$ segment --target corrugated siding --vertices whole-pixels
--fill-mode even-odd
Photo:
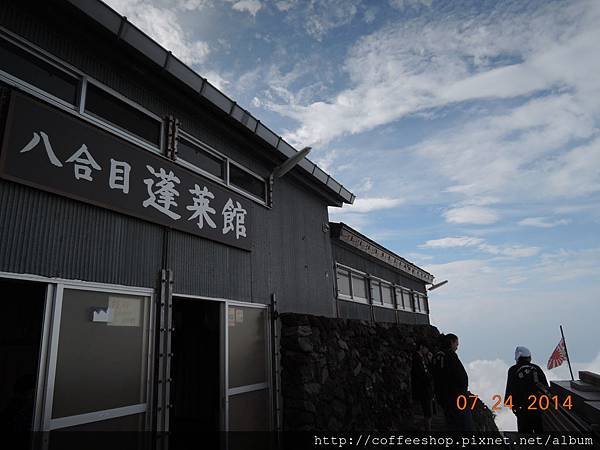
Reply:
[[[404,311],[397,311],[398,319],[399,323],[416,324],[428,324],[430,323],[428,315],[416,313],[412,313]]]
[[[335,261],[339,263],[369,274],[420,292],[426,293],[425,283],[403,275],[399,272],[376,262],[369,256],[350,249],[342,243],[332,240],[333,254]]]
[[[332,255],[329,234],[323,232],[323,225],[328,223],[327,208],[324,200],[289,175],[275,182],[274,205],[271,210],[255,204],[253,213],[255,239],[251,253],[231,248],[183,233],[171,231],[168,247],[168,263],[174,272],[176,292],[181,293],[268,303],[273,292],[277,295],[280,310],[334,316]],[[149,285],[162,266],[163,228],[146,222],[8,183],[2,183],[2,229],[1,270],[86,279],[111,283]],[[24,2],[0,2],[0,24],[69,63],[160,116],[171,114],[180,119],[184,129],[259,174],[267,175],[276,163],[259,158],[257,143],[220,118],[211,110],[192,104],[184,91],[176,91],[163,79],[151,74],[135,62],[135,57],[124,58],[123,48],[118,41],[107,40],[98,45],[95,33],[85,29],[86,24],[79,22],[53,3]]]
[[[257,247],[264,245],[271,245],[271,285],[278,298],[280,312],[292,312],[307,313],[335,317],[335,307],[333,299],[333,281],[331,247],[329,236],[323,229],[323,225],[327,223],[327,208],[315,195],[310,194],[294,183],[283,180],[275,182],[273,217],[269,222],[267,241],[261,243],[257,242]]]
[[[67,199],[0,179],[0,271],[35,274],[46,276],[85,280],[114,284],[154,287],[161,267],[162,247],[162,232],[161,227],[106,210]]]
[[[396,316],[396,310],[391,309],[373,306],[373,314],[376,322],[387,322],[394,323],[397,321]]]
[[[274,263],[272,255],[272,249],[269,222],[273,214],[269,211],[259,206],[255,206],[252,211],[254,219],[253,224],[254,233],[256,238],[253,244],[252,250],[250,254],[251,268],[252,297],[255,302],[269,304],[272,292],[271,285],[271,277]]]
[[[351,319],[364,320],[371,321],[371,309],[369,305],[346,301],[338,300],[337,303],[338,313],[338,317],[346,319]]]
[[[90,76],[144,107],[160,117],[165,117],[171,114],[180,119],[183,129],[209,145],[262,176],[266,176],[270,171],[265,168],[265,162],[257,160],[258,144],[231,126],[224,125],[223,120],[215,117],[215,112],[202,107],[198,100],[192,103],[186,93],[172,88],[149,69],[136,65],[134,57],[123,57],[124,45],[111,36],[98,47],[97,39],[88,38],[87,24],[73,18],[51,5],[53,3],[31,2],[28,7],[28,1],[22,3],[0,2],[0,24],[46,50],[53,55],[83,71]],[[114,47],[108,44],[114,41]]]
[[[173,269],[174,279],[174,292],[178,293],[246,301],[252,301],[251,264],[250,253],[242,250],[177,231],[171,231],[169,241],[169,267]]]

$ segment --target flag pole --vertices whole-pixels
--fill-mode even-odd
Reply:
[[[570,359],[568,353],[566,342],[562,326],[561,324],[560,327],[561,334],[565,349],[565,353],[566,357],[570,372],[571,378],[574,382],[574,378],[571,366]]]

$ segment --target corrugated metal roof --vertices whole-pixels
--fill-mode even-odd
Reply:
[[[67,0],[73,6],[139,52],[156,65],[157,69],[164,70],[196,92],[203,98],[225,113],[232,119],[240,123],[252,133],[259,137],[275,151],[288,158],[296,154],[297,150],[289,144],[280,136],[272,131],[210,83],[186,65],[129,21],[100,0]],[[309,160],[305,158],[299,165],[310,180],[342,203],[352,204],[355,198],[353,194]]]

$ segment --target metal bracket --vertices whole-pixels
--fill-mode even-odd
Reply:
[[[171,115],[166,118],[167,126],[167,135],[166,152],[166,156],[170,159],[175,161],[177,158],[177,148],[179,135],[180,121]]]

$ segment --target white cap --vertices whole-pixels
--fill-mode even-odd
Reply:
[[[524,357],[526,358],[531,357],[531,353],[529,349],[525,347],[521,346],[517,346],[515,350],[515,362],[516,360],[517,362],[520,357]]]

